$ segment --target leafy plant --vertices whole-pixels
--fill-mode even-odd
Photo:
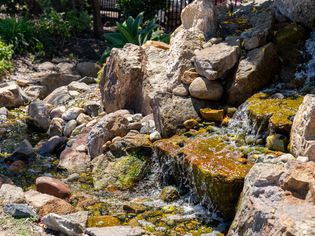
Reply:
[[[13,47],[14,46],[5,44],[1,39],[0,42],[0,76],[1,76],[5,74],[11,70],[12,66],[11,60],[13,53]]]
[[[127,20],[122,23],[116,23],[117,27],[117,31],[108,33],[104,35],[108,48],[103,54],[101,61],[104,61],[109,55],[112,48],[122,48],[125,44],[130,43],[137,45],[143,45],[146,41],[151,40],[155,40],[162,41],[168,43],[169,41],[169,35],[165,33],[160,29],[158,24],[157,24],[155,19],[148,21],[144,22],[144,13],[142,12],[134,19],[131,15]]]
[[[38,38],[38,33],[36,28],[34,24],[28,20],[22,19],[8,18],[10,19],[0,19],[0,37],[8,44],[12,44],[14,52],[20,54],[24,53],[28,51],[35,52],[39,52],[43,50],[43,44]]]

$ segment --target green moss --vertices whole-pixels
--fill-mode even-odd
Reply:
[[[121,223],[118,218],[112,216],[106,215],[108,216],[92,216],[88,218],[87,226],[90,227],[103,227],[116,226],[121,224]]]
[[[263,130],[267,130],[267,129],[275,131],[275,132],[288,135],[290,132],[292,125],[293,119],[297,111],[303,100],[303,97],[300,96],[296,98],[291,97],[281,98],[271,98],[269,94],[260,92],[256,94],[247,100],[248,104],[248,111],[251,118],[256,122],[258,126],[262,126]]]
[[[134,186],[135,182],[139,180],[143,172],[143,167],[144,169],[145,162],[137,158],[132,156],[128,156],[117,162],[113,165],[113,168],[117,171],[118,175],[118,181],[119,185],[122,189],[126,189],[130,188]]]

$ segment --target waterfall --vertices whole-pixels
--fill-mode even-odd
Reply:
[[[305,52],[307,55],[309,59],[306,63],[304,63],[299,66],[295,75],[297,79],[305,79],[305,86],[303,87],[307,87],[314,86],[315,84],[315,31],[311,32],[310,37],[305,43]]]

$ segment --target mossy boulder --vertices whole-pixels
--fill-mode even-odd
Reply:
[[[260,126],[262,131],[267,130],[272,130],[280,134],[289,135],[292,125],[294,117],[297,111],[303,100],[303,96],[296,97],[272,96],[266,93],[261,92],[254,95],[247,100],[248,106],[248,112],[251,118],[256,124],[257,130]]]
[[[146,165],[146,161],[134,156],[126,156],[119,159],[113,162],[109,161],[106,156],[99,156],[94,162],[93,175],[94,185],[96,189],[109,188],[113,187],[124,190],[134,187],[137,182],[141,179],[144,174],[144,170]]]
[[[161,162],[166,163],[168,169],[172,168],[170,173],[165,172],[165,175],[171,175],[169,179],[176,182],[177,185],[181,185],[180,180],[184,179],[189,181],[191,186],[195,188],[200,198],[206,197],[211,200],[211,204],[213,203],[223,216],[230,219],[234,217],[236,203],[242,190],[244,179],[253,164],[250,160],[245,160],[243,152],[236,147],[226,142],[224,137],[218,136],[208,137],[200,135],[192,139],[182,136],[175,136],[169,139],[161,140],[155,143]]]

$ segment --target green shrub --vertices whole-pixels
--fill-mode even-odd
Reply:
[[[56,10],[52,10],[44,13],[41,17],[38,22],[38,26],[41,32],[45,33],[50,35],[50,39],[55,38],[56,42],[63,44],[65,40],[69,38],[90,28],[91,19],[87,12],[81,11],[80,12],[75,10],[67,12],[57,12]]]
[[[13,44],[13,49],[15,53],[22,54],[26,52],[43,52],[43,44],[38,37],[37,27],[30,21],[23,19],[18,19],[10,18],[8,19],[0,19],[0,37],[8,44]]]
[[[135,19],[130,16],[127,20],[122,23],[116,23],[117,27],[117,31],[108,33],[104,35],[108,48],[102,55],[101,62],[105,61],[105,60],[109,55],[112,48],[122,48],[125,44],[130,43],[137,45],[143,45],[146,41],[151,40],[162,41],[168,43],[169,41],[169,35],[165,33],[160,29],[158,24],[157,24],[155,19],[149,21],[143,22],[144,18],[144,14],[142,11]]]
[[[2,76],[10,71],[12,67],[11,59],[13,54],[13,47],[12,45],[8,45],[4,43],[4,42],[0,40],[0,76]]]

